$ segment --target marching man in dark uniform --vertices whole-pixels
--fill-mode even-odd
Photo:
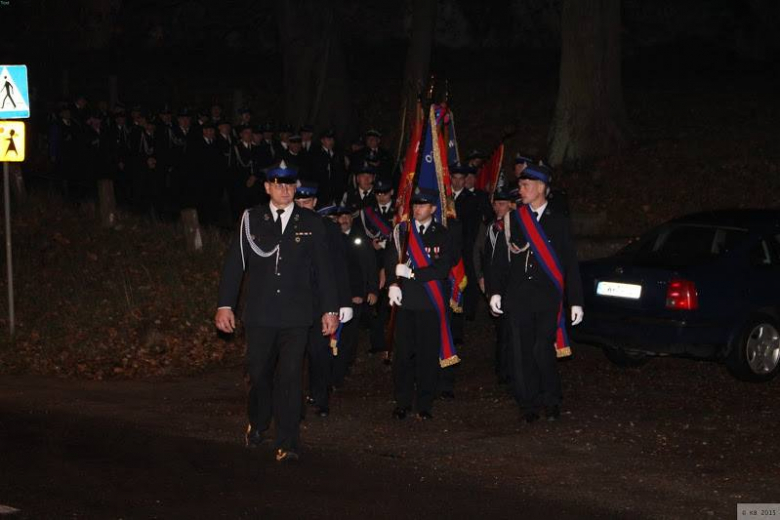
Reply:
[[[370,312],[372,307],[376,304],[378,292],[378,271],[376,267],[376,259],[374,250],[370,241],[363,231],[362,226],[353,225],[355,209],[343,206],[336,209],[334,213],[338,218],[338,223],[341,229],[346,251],[352,307],[354,311],[354,320],[344,327],[341,344],[343,345],[334,363],[333,380],[333,385],[338,388],[342,385],[350,367],[355,358],[361,318],[364,312]]]
[[[573,327],[583,320],[583,294],[575,246],[572,238],[568,219],[548,206],[547,197],[549,192],[550,172],[546,167],[528,164],[519,178],[519,191],[523,204],[503,218],[508,254],[494,254],[489,288],[491,312],[498,315],[506,312],[512,340],[514,391],[525,421],[531,423],[539,419],[539,410],[543,408],[547,419],[553,421],[560,417],[561,387],[556,358],[571,355],[565,326],[569,316]],[[570,308],[570,313],[565,313],[567,303]]]
[[[507,248],[504,231],[504,216],[514,209],[514,197],[502,189],[494,193],[493,204],[494,217],[490,222],[481,224],[474,249],[473,258],[475,274],[479,290],[484,294],[490,295],[487,285],[491,279],[491,272],[493,260],[497,255],[507,255]],[[495,369],[500,384],[511,382],[512,369],[511,358],[511,344],[507,341],[509,337],[504,317],[499,315],[494,317],[496,336]],[[502,288],[497,288],[495,292],[500,292]]]
[[[244,213],[236,236],[227,255],[220,284],[218,309],[215,318],[216,328],[229,334],[235,330],[235,311],[244,273],[250,275],[243,318],[246,330],[248,370],[250,382],[248,405],[249,425],[246,437],[248,447],[261,444],[273,416],[276,429],[275,444],[277,462],[298,460],[299,429],[302,401],[302,365],[313,309],[312,280],[316,279],[317,294],[322,312],[320,319],[322,334],[329,336],[337,330],[339,311],[336,284],[329,256],[325,228],[321,218],[316,213],[297,207],[293,202],[297,172],[282,165],[267,172],[265,188],[270,198],[269,204],[257,206]]]
[[[308,331],[307,351],[309,362],[309,395],[306,402],[315,407],[314,414],[323,418],[329,416],[329,389],[333,367],[334,354],[339,356],[339,332],[327,338],[321,334],[319,324],[317,319]],[[347,255],[340,227],[328,217],[321,217],[326,230],[328,250],[336,279],[339,308],[339,329],[343,330],[344,326],[352,319],[354,314],[350,288]],[[300,207],[313,211],[317,203],[318,184],[308,181],[301,181],[294,196],[296,204]],[[315,278],[312,288],[314,296],[314,318],[319,318],[322,314]]]
[[[413,215],[411,234],[408,240],[408,263],[399,263],[399,252],[406,242],[406,222],[395,227],[385,262],[390,305],[399,306],[397,310],[393,369],[396,406],[392,415],[398,419],[404,419],[412,407],[413,400],[416,396],[417,417],[424,420],[433,418],[431,413],[440,367],[457,362],[449,329],[447,305],[448,284],[447,280],[452,263],[448,230],[433,219],[439,199],[439,192],[417,187],[411,200]]]
[[[374,184],[374,191],[376,198],[376,203],[372,205],[366,205],[361,212],[360,216],[365,234],[370,240],[375,251],[380,293],[370,319],[370,353],[388,351],[385,342],[385,327],[389,318],[389,308],[387,300],[387,292],[386,277],[384,269],[386,256],[388,248],[387,243],[392,233],[394,213],[393,197],[394,191],[390,183],[381,179]]]
[[[354,171],[356,186],[353,188],[348,188],[343,198],[343,205],[361,209],[366,206],[376,204],[376,198],[373,192],[373,188],[376,176],[376,171],[374,167],[366,163],[362,163],[356,166]]]

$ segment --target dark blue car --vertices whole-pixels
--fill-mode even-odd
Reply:
[[[780,210],[724,210],[693,214],[670,221],[652,230],[611,257],[585,262],[581,266],[585,296],[586,317],[582,324],[572,330],[575,340],[601,346],[612,361],[623,366],[638,366],[654,355],[674,355],[723,361],[734,376],[747,381],[769,381],[780,371]]]

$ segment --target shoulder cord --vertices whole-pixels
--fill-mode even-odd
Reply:
[[[239,146],[240,145],[236,145],[232,148],[234,148],[237,161],[239,165],[243,168],[247,168],[251,169],[253,164],[253,162],[251,158],[250,158],[248,162],[244,162],[241,157]]]
[[[266,252],[259,248],[252,238],[250,230],[249,219],[249,210],[246,209],[242,217],[240,227],[243,228],[246,240],[254,253],[263,258],[267,258],[276,255],[275,264],[275,273],[278,269],[278,265],[280,244],[277,244],[270,252]],[[243,238],[240,242],[241,246],[242,263],[244,270],[246,269],[245,256],[243,246]]]
[[[371,232],[366,224],[365,218],[365,214],[364,210],[360,210],[360,218],[365,232],[368,237],[373,240],[378,238],[380,237],[380,233],[379,232],[375,233],[371,233]]]
[[[526,243],[524,247],[520,248],[511,242],[511,222],[510,217],[511,211],[504,215],[504,231],[505,239],[507,247],[507,253],[508,261],[511,262],[511,255],[529,251],[530,247],[530,243]],[[528,255],[526,255],[526,266],[527,268]]]

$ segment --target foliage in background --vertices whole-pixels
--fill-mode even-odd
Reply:
[[[13,226],[17,329],[17,336],[13,342],[4,337],[0,346],[0,372],[16,372],[94,378],[173,375],[191,373],[230,360],[237,361],[244,350],[240,339],[226,341],[218,337],[212,322],[222,257],[228,240],[215,231],[204,232],[204,250],[198,254],[186,253],[181,229],[176,224],[151,222],[140,217],[124,215],[119,229],[101,229],[86,204],[82,210],[55,198],[38,194],[28,201],[25,208],[14,216]],[[7,308],[3,297],[2,308],[2,329],[7,331]],[[3,276],[2,293],[6,291]]]

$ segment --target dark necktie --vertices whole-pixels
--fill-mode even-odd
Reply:
[[[425,225],[420,225],[419,228],[419,233],[421,236],[424,235],[425,229]]]
[[[533,213],[535,218],[538,222],[539,219],[539,215],[540,216],[539,212],[535,212],[535,210]]]
[[[285,210],[281,209],[277,209],[276,212],[277,213],[276,226],[280,236],[281,235],[283,234],[282,219],[282,214],[283,214]]]

